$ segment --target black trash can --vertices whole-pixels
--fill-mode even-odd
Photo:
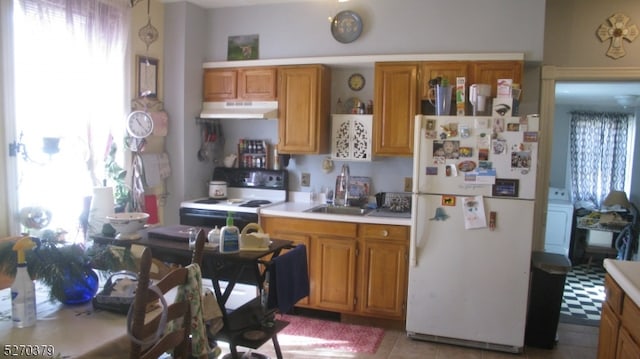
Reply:
[[[532,252],[530,288],[528,309],[525,336],[525,345],[552,350],[557,341],[557,331],[566,276],[571,268],[571,263],[565,255],[545,252]]]

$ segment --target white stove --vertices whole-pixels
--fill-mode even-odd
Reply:
[[[260,208],[272,205],[283,203],[287,200],[288,184],[288,172],[284,170],[271,170],[248,168],[235,168],[215,167],[212,181],[225,181],[227,185],[227,199],[200,198],[192,200],[183,201],[180,206],[180,223],[184,225],[202,226],[206,227],[223,226],[228,212],[233,212],[234,224],[240,228],[249,223],[258,221],[258,215]]]
[[[284,203],[286,200],[286,191],[280,191],[248,188],[244,189],[227,188],[227,199],[214,199],[206,197],[193,200],[185,201],[181,202],[181,208],[188,208],[210,210],[230,211],[235,212],[254,213],[258,213],[260,208],[267,206]]]

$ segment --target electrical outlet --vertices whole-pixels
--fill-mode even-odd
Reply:
[[[302,173],[301,176],[301,186],[305,187],[309,187],[310,185],[310,173]]]
[[[407,192],[411,192],[412,190],[412,177],[405,177],[404,180],[404,191]]]

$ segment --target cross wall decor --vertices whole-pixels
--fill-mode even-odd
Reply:
[[[608,25],[606,22],[600,25],[597,31],[597,35],[600,39],[603,42],[610,39],[611,41],[609,48],[606,54],[613,59],[617,59],[626,55],[626,52],[623,46],[623,40],[626,40],[631,43],[639,34],[638,28],[635,24],[626,26],[630,19],[629,17],[621,13],[617,13],[608,18]]]

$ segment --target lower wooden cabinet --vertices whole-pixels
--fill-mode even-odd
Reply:
[[[606,300],[603,304],[599,333],[598,350],[598,359],[635,359],[640,358],[640,309],[622,290],[609,274],[605,274],[605,282]]]
[[[359,311],[368,315],[399,319],[404,319],[406,304],[408,260],[408,227],[402,226],[396,226],[361,224],[359,237],[360,255],[359,282],[360,280]]]
[[[387,319],[404,320],[406,308],[408,246],[409,228],[405,226],[366,224],[261,216],[261,225],[264,231],[274,238],[294,240],[294,242],[307,244],[311,293],[307,301],[298,302],[298,306]]]

